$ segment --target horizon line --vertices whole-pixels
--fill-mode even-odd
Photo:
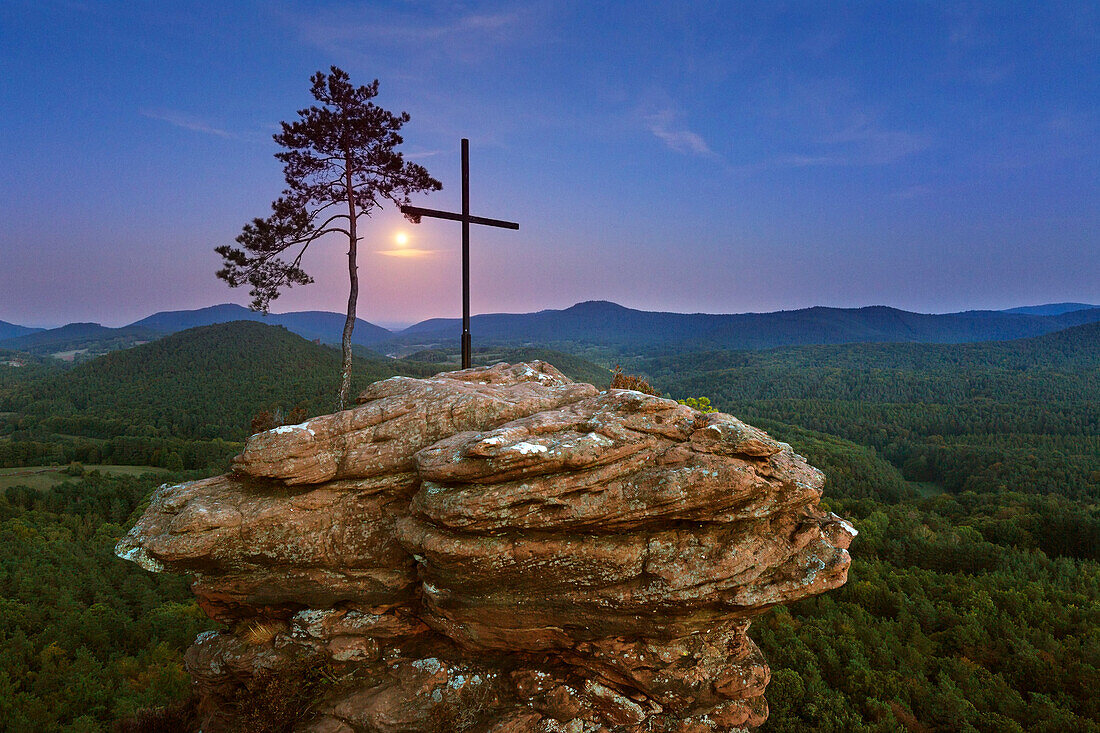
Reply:
[[[595,299],[576,302],[569,306],[528,311],[495,311],[476,313],[470,317],[489,316],[511,316],[532,315],[545,312],[562,312],[582,305],[593,304],[610,304],[627,310],[657,314],[719,316],[763,315],[811,310],[819,308],[835,310],[861,310],[871,308],[883,308],[920,315],[947,315],[976,312],[1006,312],[1014,310],[1066,305],[1079,306],[1073,310],[1100,308],[1100,304],[1077,301],[1054,301],[1001,308],[974,308],[936,312],[916,311],[881,303],[853,306],[817,305],[762,311],[718,312],[652,310],[627,306],[612,300]],[[54,325],[30,325],[13,321],[0,317],[0,321],[17,327],[45,330],[52,330],[76,324],[90,324],[113,328],[122,328],[134,325],[147,318],[164,313],[187,313],[232,305],[256,313],[246,306],[236,303],[226,302],[205,306],[156,311],[134,321],[124,322],[117,326],[108,326],[98,321],[76,320]],[[356,319],[391,332],[397,333],[417,325],[431,321],[461,320],[461,316],[433,316],[414,321],[396,330],[365,318],[356,312]],[[324,313],[345,317],[347,313],[315,309],[266,313],[262,317],[292,315],[310,313]],[[391,324],[400,323],[389,319],[382,319]]]

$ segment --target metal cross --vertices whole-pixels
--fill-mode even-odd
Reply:
[[[406,205],[400,207],[401,213],[418,219],[423,216],[458,221],[462,222],[462,273],[463,295],[463,329],[461,345],[462,351],[462,368],[471,368],[470,302],[469,231],[470,224],[476,224],[518,230],[519,223],[474,216],[470,216],[469,195],[469,140],[464,138],[461,143],[462,213],[460,214]]]

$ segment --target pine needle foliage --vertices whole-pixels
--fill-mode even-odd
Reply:
[[[274,155],[283,163],[287,187],[272,204],[272,214],[246,224],[235,242],[241,246],[221,245],[214,250],[223,257],[224,267],[216,275],[233,287],[249,284],[252,309],[265,312],[283,289],[314,282],[302,267],[303,256],[312,244],[330,234],[347,241],[349,282],[347,318],[342,337],[343,356],[338,408],[345,408],[350,390],[352,355],[351,343],[358,295],[357,249],[360,218],[369,216],[387,201],[397,206],[409,203],[411,193],[441,190],[441,184],[420,165],[406,161],[396,148],[404,142],[399,130],[411,119],[406,112],[395,114],[372,103],[380,85],[377,79],[365,86],[354,86],[346,72],[332,65],[328,74],[320,71],[311,77],[311,94],[319,104],[298,111],[299,120],[281,123],[281,131],[273,138],[284,150]]]

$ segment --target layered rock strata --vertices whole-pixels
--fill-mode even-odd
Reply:
[[[766,719],[767,663],[746,633],[752,618],[770,607],[833,589],[846,581],[852,525],[817,508],[825,477],[786,445],[726,414],[703,414],[667,399],[573,383],[547,363],[536,362],[443,373],[429,379],[392,378],[370,386],[355,408],[254,435],[225,476],[157,489],[149,508],[116,550],[149,570],[189,573],[201,607],[227,629],[200,636],[187,654],[205,732],[238,729],[240,690],[256,679],[310,663],[331,671],[300,730],[329,733],[423,731],[702,733],[752,727]]]

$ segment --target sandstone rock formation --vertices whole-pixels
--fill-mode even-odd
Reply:
[[[119,544],[116,552],[150,570],[190,573],[201,608],[227,628],[200,636],[187,654],[205,732],[240,729],[242,688],[281,673],[315,670],[325,678],[310,689],[309,716],[296,729],[318,733],[427,731],[700,733],[758,726],[766,717],[767,663],[746,633],[752,618],[770,607],[838,587],[846,580],[853,526],[817,508],[825,477],[784,444],[724,413],[703,414],[666,399],[573,383],[547,363],[535,362],[439,374],[430,379],[392,378],[368,387],[354,409],[254,435],[228,475],[159,489],[141,520]]]

